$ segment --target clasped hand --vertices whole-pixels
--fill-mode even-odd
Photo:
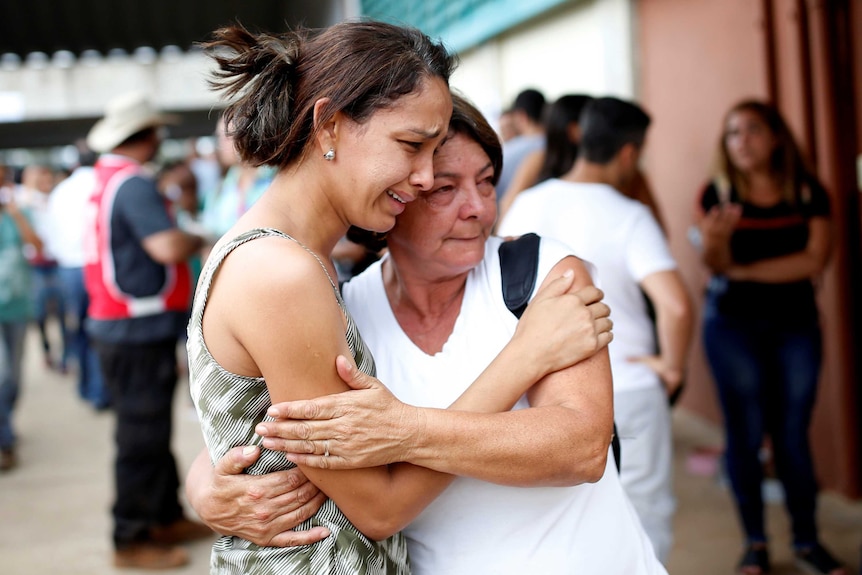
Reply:
[[[421,443],[423,428],[423,410],[400,402],[380,381],[361,372],[346,358],[339,356],[336,363],[338,373],[352,390],[313,399],[280,403],[271,407],[267,414],[275,420],[260,423],[254,431],[263,438],[264,448],[282,451],[290,461],[300,465],[326,469],[348,469],[369,467],[410,460],[411,447]],[[535,363],[538,378],[586,359],[605,347],[612,339],[612,324],[609,307],[600,301],[604,294],[593,285],[571,292],[572,276],[567,273],[543,286],[525,311],[513,337],[513,343],[523,346],[529,361]]]

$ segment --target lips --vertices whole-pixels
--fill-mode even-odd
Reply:
[[[391,197],[400,203],[405,204],[410,200],[407,200],[403,199],[402,197],[395,193],[390,190],[387,190],[386,193]]]

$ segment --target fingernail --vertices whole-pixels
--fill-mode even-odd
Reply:
[[[260,436],[266,436],[268,433],[268,428],[264,425],[259,424],[255,429],[255,433]]]
[[[242,452],[244,456],[251,456],[254,452],[256,447],[252,446],[247,446],[245,447],[244,447]]]
[[[574,275],[574,271],[570,269],[568,269],[564,272],[563,277],[569,279],[570,278]]]

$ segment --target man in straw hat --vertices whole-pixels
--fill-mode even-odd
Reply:
[[[113,507],[114,565],[120,567],[163,569],[187,564],[189,555],[177,543],[214,535],[205,526],[186,519],[178,499],[179,478],[170,446],[173,397],[177,381],[177,340],[187,321],[191,289],[186,259],[201,247],[201,238],[181,231],[172,219],[154,180],[142,167],[156,156],[161,144],[161,128],[177,120],[156,110],[141,93],[123,94],[108,104],[104,117],[93,126],[86,140],[90,148],[101,154],[94,167],[96,184],[88,206],[90,221],[86,245],[85,281],[90,302],[87,330],[95,345],[116,413],[115,500]]]

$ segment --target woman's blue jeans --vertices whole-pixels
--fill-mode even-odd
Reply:
[[[722,316],[718,311],[714,300],[708,296],[704,312],[703,338],[707,358],[716,383],[723,411],[726,440],[726,466],[742,525],[749,542],[766,542],[761,486],[763,478],[760,451],[765,434],[771,438],[776,472],[784,487],[786,506],[792,521],[794,544],[797,548],[807,547],[817,542],[815,512],[818,487],[814,471],[809,440],[809,429],[822,358],[821,333],[818,325],[780,325],[757,317],[743,318]]]

